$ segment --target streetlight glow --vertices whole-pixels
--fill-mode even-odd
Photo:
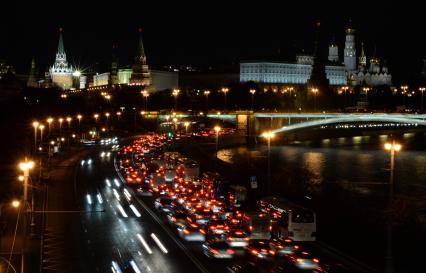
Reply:
[[[16,208],[20,206],[20,201],[16,200],[15,200],[13,201],[12,202],[12,206]]]
[[[34,166],[34,162],[32,161],[28,161],[24,162],[21,162],[19,165],[20,169],[23,171],[25,171],[33,168]]]

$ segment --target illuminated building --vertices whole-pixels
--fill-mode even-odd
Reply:
[[[135,57],[135,61],[132,67],[132,74],[129,80],[129,85],[133,85],[148,86],[151,84],[151,78],[149,70],[146,59],[146,57],[142,40],[142,31],[143,30],[139,29],[139,42],[137,52]]]
[[[58,87],[62,89],[70,89],[73,84],[73,75],[72,77],[73,70],[72,66],[69,66],[67,61],[66,54],[64,48],[62,33],[62,28],[60,28],[58,48],[54,65],[49,69],[51,79],[53,85]]]

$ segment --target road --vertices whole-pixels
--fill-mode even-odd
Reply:
[[[46,219],[46,232],[42,241],[43,263],[43,272],[148,272],[227,272],[226,267],[232,263],[240,262],[246,258],[242,255],[231,261],[210,259],[203,255],[200,243],[188,243],[181,240],[174,229],[167,224],[164,215],[156,212],[153,206],[153,197],[141,197],[131,189],[124,187],[114,167],[113,160],[113,154],[100,158],[100,153],[108,148],[96,147],[76,155],[56,167],[52,175],[56,174],[63,179],[53,179],[49,186]],[[341,257],[336,258],[336,253],[316,245],[316,251],[327,258],[329,264],[341,270],[332,272],[367,272],[356,266],[348,266],[341,262]],[[132,208],[126,201],[123,192],[125,188],[130,192]],[[67,168],[68,172],[64,173],[62,168]],[[270,262],[265,267],[273,267]],[[81,160],[86,161],[82,166]],[[91,159],[91,164],[86,163]]]

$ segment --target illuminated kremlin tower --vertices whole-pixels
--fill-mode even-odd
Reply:
[[[133,63],[132,70],[132,74],[129,81],[129,85],[146,86],[152,85],[151,84],[151,77],[149,69],[146,61],[146,57],[142,40],[142,31],[143,30],[139,29],[139,42],[137,51],[134,64]]]
[[[73,80],[72,76],[73,70],[72,66],[69,66],[66,58],[66,54],[64,48],[62,33],[62,28],[60,28],[58,48],[54,65],[49,70],[53,85],[58,87],[62,89],[70,89],[73,84]]]
[[[346,30],[346,35],[344,53],[344,63],[346,70],[350,72],[356,70],[356,58],[355,37],[355,29],[353,29],[350,25]]]

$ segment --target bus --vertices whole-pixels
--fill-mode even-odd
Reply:
[[[259,210],[269,214],[274,221],[273,222],[271,234],[279,238],[289,238],[295,241],[316,241],[316,216],[314,211],[295,204],[285,199],[273,197],[267,197],[258,201]]]

